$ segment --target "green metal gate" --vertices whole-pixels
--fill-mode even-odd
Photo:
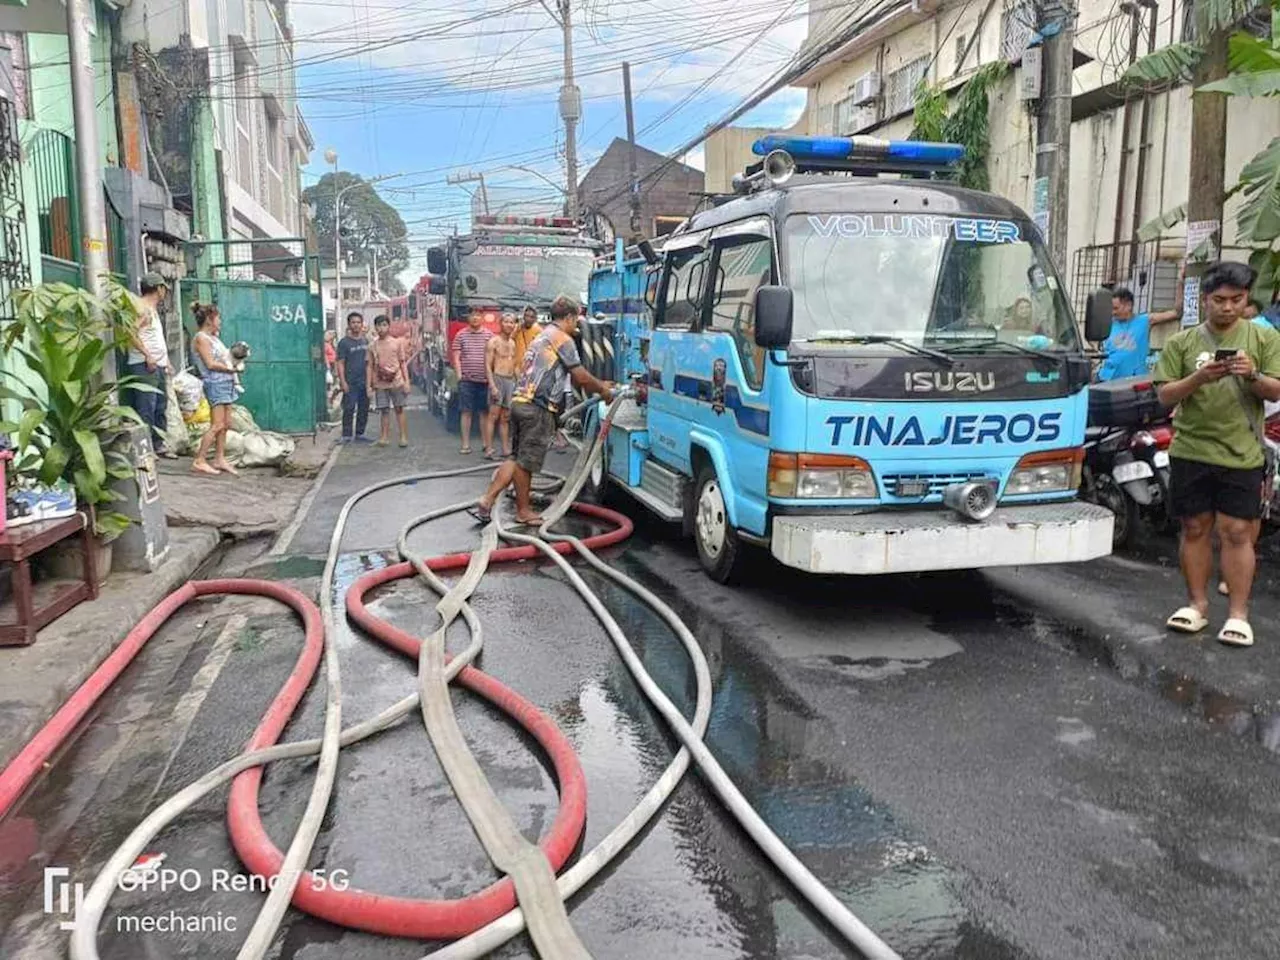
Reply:
[[[247,408],[262,429],[286,433],[312,433],[326,414],[326,394],[322,312],[319,297],[311,292],[310,282],[294,283],[221,279],[188,278],[181,282],[180,300],[184,323],[193,335],[191,306],[195,301],[217,304],[222,320],[220,339],[228,346],[243,340],[252,350],[242,381],[245,391],[238,402]],[[308,257],[304,277],[309,280],[310,264]]]

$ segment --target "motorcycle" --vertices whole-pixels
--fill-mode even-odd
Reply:
[[[1173,438],[1173,430],[1160,406],[1149,378],[1127,378],[1091,386],[1090,391],[1090,419],[1086,434],[1081,494],[1084,499],[1107,508],[1114,514],[1113,548],[1131,545],[1143,521],[1163,530],[1171,528],[1169,448]]]
[[[1167,423],[1142,428],[1120,427],[1094,427],[1087,430],[1081,490],[1084,499],[1109,509],[1115,516],[1113,531],[1113,548],[1131,545],[1143,521],[1161,530],[1171,529],[1174,521],[1169,511],[1169,449],[1174,431]]]

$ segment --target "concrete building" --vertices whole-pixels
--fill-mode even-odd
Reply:
[[[652,238],[668,234],[694,211],[704,190],[704,172],[681,163],[670,162],[661,154],[637,145],[636,171],[641,180],[638,231],[642,236]],[[589,219],[595,217],[598,225],[618,236],[631,237],[629,144],[626,140],[616,137],[581,182],[579,188],[579,203]],[[660,173],[647,176],[665,164]]]
[[[131,64],[153,134],[152,144],[174,196],[190,206],[194,231],[207,241],[232,241],[230,246],[209,248],[206,262],[236,264],[227,270],[234,277],[289,279],[297,270],[278,259],[300,254],[301,243],[283,244],[278,241],[306,235],[299,174],[314,145],[297,103],[292,39],[287,0],[135,0],[121,11],[121,40],[135,51]]]
[[[327,328],[336,329],[340,332],[344,329],[345,319],[335,308],[340,303],[345,307],[368,302],[374,298],[369,270],[367,266],[347,266],[341,272],[342,289],[340,298],[337,284],[335,280],[336,271],[331,267],[321,267],[320,272],[320,285],[323,314]],[[370,324],[373,318],[365,317]]]
[[[79,284],[83,256],[78,213],[83,201],[77,175],[76,150],[77,129],[73,117],[65,5],[57,0],[38,0],[23,4],[0,3],[0,167],[4,198],[0,211],[3,267],[0,271],[0,318],[10,315],[12,289],[29,283],[60,282]],[[179,245],[189,236],[189,226],[151,162],[128,75],[117,72],[118,36],[114,29],[119,3],[97,2],[90,46],[94,61],[99,151],[106,216],[108,267],[117,278],[132,286],[140,275],[152,269],[173,279],[186,269]]]
[[[1135,228],[1187,200],[1190,144],[1191,91],[1187,85],[1126,95],[1117,82],[1131,61],[1134,26],[1129,4],[1080,0],[1073,88],[1068,260],[1058,266],[1078,302],[1101,281],[1121,281],[1132,285],[1142,307],[1175,303],[1178,265],[1185,252],[1185,224],[1173,228],[1159,242],[1135,243]],[[1035,101],[1023,98],[1039,76],[1023,67],[1023,55],[1034,35],[1035,7],[1029,0],[977,3],[948,0],[903,0],[882,10],[796,82],[807,91],[806,108],[791,132],[809,134],[868,134],[892,138],[910,135],[917,82],[922,78],[955,94],[980,66],[1002,59],[1011,66],[989,97],[991,189],[1034,211]],[[1280,131],[1280,103],[1275,98],[1230,98],[1226,158],[1226,183],[1233,183],[1244,165]],[[764,131],[731,127],[710,137],[706,149],[708,190],[729,191],[731,178],[753,159],[749,144]],[[1135,5],[1138,57],[1146,52],[1147,31],[1154,16],[1157,49],[1191,37],[1191,12],[1186,0],[1161,0],[1153,10]],[[878,6],[870,0],[811,13],[807,50],[827,42]],[[1228,202],[1222,229],[1226,252],[1235,244],[1237,200]],[[1149,135],[1139,143],[1144,110]]]

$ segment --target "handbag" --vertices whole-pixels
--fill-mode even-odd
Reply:
[[[1231,376],[1232,384],[1246,419],[1262,450],[1264,458],[1264,473],[1263,482],[1260,492],[1262,519],[1270,519],[1274,505],[1273,496],[1277,464],[1275,452],[1266,441],[1265,426],[1258,417],[1238,377]],[[1218,345],[1212,338],[1205,325],[1201,324],[1197,328],[1202,338],[1212,350],[1216,350]]]

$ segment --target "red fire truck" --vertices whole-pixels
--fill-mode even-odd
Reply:
[[[443,313],[448,325],[428,348],[428,385],[434,411],[446,417],[448,429],[457,430],[456,378],[450,362],[450,348],[457,333],[467,325],[469,316],[479,312],[485,326],[496,332],[502,313],[510,312],[519,317],[527,306],[534,306],[543,322],[548,318],[550,306],[557,296],[568,295],[585,304],[589,279],[602,243],[589,237],[571,218],[528,218],[483,216],[474,218],[472,234],[449,237],[443,245],[428,250],[429,288],[443,295]]]

